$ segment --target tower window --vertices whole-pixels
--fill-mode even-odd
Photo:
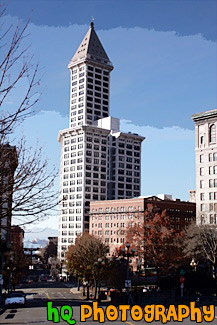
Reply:
[[[212,124],[209,129],[209,141],[212,142],[216,142],[216,126],[213,124]]]
[[[101,79],[101,75],[95,74],[95,78],[100,79]]]

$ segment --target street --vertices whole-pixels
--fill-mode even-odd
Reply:
[[[17,308],[10,308],[6,309],[4,313],[0,317],[0,324],[32,324],[36,323],[51,324],[53,323],[47,321],[47,302],[52,301],[54,306],[64,306],[62,305],[78,306],[73,308],[73,310],[77,320],[80,308],[78,307],[82,302],[82,294],[74,294],[70,292],[70,291],[74,284],[69,285],[64,283],[58,282],[33,282],[22,287],[24,288],[18,289],[24,291],[26,295],[26,306]],[[63,324],[67,324],[65,321],[59,323]]]
[[[47,302],[52,301],[52,307],[57,307],[59,311],[63,304],[72,307],[73,313],[71,319],[75,320],[77,324],[84,324],[80,320],[80,306],[83,304],[88,305],[92,305],[92,302],[84,300],[81,289],[80,293],[77,292],[75,283],[45,282],[39,282],[26,285],[19,289],[24,291],[26,295],[26,306],[17,308],[8,308],[0,315],[0,324],[54,324],[54,321],[47,321]],[[115,322],[117,324],[127,324],[131,325],[145,323],[144,319],[140,321],[133,321],[129,314],[128,315],[127,321],[121,322],[120,316]],[[99,324],[99,321],[93,321],[92,317],[86,319],[86,324],[93,323]],[[186,325],[192,323],[189,317],[182,322]],[[60,317],[60,321],[59,324],[67,324],[68,322]],[[104,307],[109,304],[109,302],[98,305]],[[111,322],[105,318],[105,324],[111,324]],[[160,323],[154,320],[153,324]]]

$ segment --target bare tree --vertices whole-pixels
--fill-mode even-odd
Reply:
[[[210,262],[212,266],[212,275],[214,279],[216,276],[217,249],[217,231],[216,227],[209,225],[201,225],[199,226],[191,225],[186,233],[185,248],[184,252],[189,258],[193,258],[198,261],[202,260],[206,260]]]
[[[33,113],[33,107],[38,101],[40,97],[39,88],[40,78],[37,78],[39,66],[33,63],[33,56],[28,55],[29,47],[27,46],[23,46],[23,41],[26,36],[26,32],[29,23],[29,19],[23,27],[19,21],[15,27],[14,25],[6,26],[2,22],[0,26],[0,48],[1,52],[0,71],[0,143],[3,143],[8,134],[13,133],[14,127],[24,120],[28,116]],[[20,86],[20,91],[23,95],[19,102],[14,103],[12,110],[7,111],[5,108],[5,104],[9,97],[13,95],[13,91]],[[6,7],[1,0],[0,5],[0,18],[2,18],[6,11]],[[23,84],[22,84],[25,79],[25,87],[24,92],[22,92]]]
[[[58,193],[53,190],[53,186],[57,175],[56,167],[49,172],[48,160],[43,157],[42,148],[38,145],[34,148],[28,147],[24,137],[17,143],[12,146],[8,143],[10,136],[14,131],[26,118],[34,113],[34,105],[39,101],[40,95],[39,89],[40,79],[38,75],[39,68],[38,63],[34,63],[34,58],[28,54],[29,50],[29,46],[25,46],[24,40],[27,36],[28,20],[25,26],[18,22],[16,26],[14,25],[6,26],[3,22],[0,26],[0,48],[1,52],[0,67],[0,181],[0,228],[10,228],[10,222],[5,222],[5,217],[13,215],[13,221],[18,225],[24,225],[38,220],[54,213],[54,209],[58,203]],[[9,110],[6,109],[8,100],[13,98],[13,91],[19,89],[21,96],[18,102],[14,99],[13,108]],[[0,0],[0,18],[4,16],[7,7]]]

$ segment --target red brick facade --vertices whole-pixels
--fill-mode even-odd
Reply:
[[[195,222],[196,204],[191,202],[186,202],[178,200],[163,200],[155,196],[149,197],[141,197],[129,199],[102,201],[94,201],[90,203],[90,218],[89,222],[90,224],[89,233],[97,237],[102,239],[104,243],[110,247],[110,255],[117,248],[123,244],[124,244],[125,240],[126,231],[130,224],[139,219],[144,218],[145,211],[161,212],[165,210],[170,219],[171,227],[179,231],[187,228],[191,222]]]

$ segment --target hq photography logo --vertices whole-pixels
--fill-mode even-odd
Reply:
[[[105,308],[98,307],[98,302],[94,302],[89,305],[83,303],[80,307],[80,317],[79,322],[94,321],[101,323],[109,321],[113,322],[117,320],[124,322],[128,320],[139,321],[144,320],[144,322],[149,323],[156,321],[160,321],[164,324],[171,321],[183,322],[183,320],[189,317],[191,321],[195,321],[200,324],[202,321],[211,322],[215,319],[215,309],[214,305],[195,307],[195,302],[190,302],[190,306],[184,305],[171,305],[167,308],[162,305],[154,305],[156,304],[147,305],[143,308],[138,305],[131,306],[129,305],[120,305],[117,307],[113,305],[110,305]],[[59,323],[61,319],[69,324],[76,324],[76,320],[72,318],[73,316],[73,307],[66,305],[61,307],[60,311],[55,307],[53,307],[53,302],[51,301],[47,303],[47,320],[55,323]]]

